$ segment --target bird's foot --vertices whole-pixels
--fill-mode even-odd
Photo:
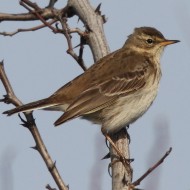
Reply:
[[[123,154],[118,148],[108,134],[104,134],[106,138],[106,139],[112,146],[115,150],[117,154],[117,156],[115,155],[114,157],[113,155],[111,156],[115,159],[110,163],[109,167],[110,167],[114,164],[118,162],[121,162],[127,171],[131,173],[132,171],[131,166],[130,168],[130,164],[133,160],[134,162],[134,159],[129,159],[125,158],[125,156]],[[110,154],[108,154],[103,158],[105,159],[110,157]]]
[[[110,171],[111,167],[115,164],[119,162],[121,162],[125,168],[128,173],[132,173],[132,169],[130,165],[130,163],[134,161],[134,159],[128,159],[121,157],[120,158],[113,160],[110,164],[109,162],[108,169],[109,174],[111,177]]]

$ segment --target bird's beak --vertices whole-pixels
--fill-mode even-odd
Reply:
[[[165,46],[176,43],[181,42],[178,40],[166,40],[162,42],[160,42],[160,45]]]

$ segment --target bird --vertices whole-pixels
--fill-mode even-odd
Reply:
[[[115,145],[109,136],[115,133],[132,123],[142,116],[149,108],[151,106],[157,95],[160,81],[162,73],[161,72],[160,59],[165,46],[179,42],[179,40],[167,40],[160,31],[152,27],[140,27],[134,29],[133,33],[129,37],[121,48],[107,55],[96,62],[83,73],[72,80],[59,89],[57,91],[47,98],[26,104],[4,112],[4,114],[10,115],[21,112],[27,112],[39,109],[65,112],[55,121],[54,125],[57,126],[67,121],[77,117],[81,117],[97,124],[101,125],[101,131],[107,139],[113,146]],[[115,150],[120,154],[120,150]]]

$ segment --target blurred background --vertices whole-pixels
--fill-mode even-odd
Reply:
[[[166,49],[162,58],[162,76],[159,92],[156,100],[149,111],[140,119],[130,126],[129,132],[132,140],[130,146],[131,158],[136,159],[133,163],[134,175],[134,180],[141,176],[145,171],[163,156],[170,146],[174,150],[161,166],[143,181],[139,188],[149,190],[166,190],[177,189],[190,190],[190,148],[189,128],[190,118],[189,114],[190,94],[190,52],[190,0],[162,0],[158,1],[146,0],[139,1],[135,0],[122,1],[90,0],[91,4],[95,8],[102,2],[101,12],[109,19],[104,26],[105,32],[111,51],[118,49],[123,45],[128,35],[132,33],[133,29],[140,26],[149,26],[154,27],[161,31],[166,38],[180,40],[180,43],[170,46]],[[50,95],[65,83],[71,80],[83,71],[66,52],[67,44],[64,36],[59,34],[55,35],[48,29],[43,29],[35,32],[20,33],[12,37],[0,36],[0,60],[4,60],[5,69],[17,96],[25,103],[44,98]],[[109,160],[100,160],[106,155],[108,151],[99,127],[81,119],[72,120],[57,128],[52,127],[54,122],[61,114],[58,112],[35,111],[34,115],[43,139],[65,182],[73,190],[81,189],[85,190],[92,189],[96,190],[111,189],[111,179],[108,174],[107,167]],[[17,115],[9,117],[0,114],[0,189],[7,190],[21,190],[45,189],[46,183],[56,188],[56,186],[38,152],[30,148],[35,145],[33,140],[28,130],[20,126],[21,122]],[[0,0],[0,13],[21,13],[26,11],[17,0]],[[40,24],[40,22],[0,22],[0,31],[10,32],[20,28],[28,28]],[[89,67],[93,62],[91,53],[88,47],[85,47],[84,60]],[[69,21],[70,26],[84,28],[76,16]],[[14,106],[0,103],[0,113]],[[67,1],[59,0],[55,7],[60,8],[65,6]],[[0,82],[0,100],[5,93],[4,88]],[[79,41],[77,35],[73,40],[73,46],[78,45]],[[48,1],[42,1],[38,4],[43,7],[48,5]]]

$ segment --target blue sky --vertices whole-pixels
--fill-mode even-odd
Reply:
[[[102,1],[102,11],[109,20],[104,26],[105,32],[111,51],[118,49],[123,45],[127,37],[135,27],[144,26],[153,26],[162,32],[166,38],[180,40],[181,42],[166,48],[161,61],[163,75],[161,81],[159,92],[156,100],[148,112],[140,119],[130,126],[129,132],[132,140],[130,145],[131,157],[135,159],[133,164],[135,180],[167,151],[169,147],[173,147],[173,151],[160,168],[143,181],[140,188],[150,190],[190,189],[190,168],[189,164],[190,158],[189,146],[190,142],[189,134],[190,112],[190,88],[189,83],[190,61],[190,36],[190,0],[162,0],[158,1],[144,0],[140,1],[134,0],[122,1],[90,0],[94,8]],[[13,37],[6,37],[0,36],[0,60],[4,59],[5,68],[17,96],[25,103],[47,97],[60,87],[81,73],[82,71],[72,58],[66,52],[67,46],[64,36],[53,34],[48,28],[35,32],[21,33]],[[108,151],[99,127],[83,120],[75,119],[57,128],[52,127],[54,122],[61,114],[57,112],[34,111],[34,116],[45,143],[52,157],[56,162],[64,181],[68,184],[72,190],[81,189],[86,190],[96,186],[96,189],[111,189],[111,180],[107,172],[108,161],[101,161],[101,159]],[[41,158],[38,153],[29,147],[34,146],[34,142],[29,132],[18,124],[22,123],[16,115],[9,117],[0,114],[0,189],[9,190],[32,189],[43,189],[48,182],[52,187],[56,187]],[[26,11],[19,4],[17,0],[10,1],[0,1],[0,12],[17,13]],[[20,22],[1,22],[0,31],[13,31],[18,28],[24,28],[33,26],[39,22],[24,23]],[[85,61],[88,66],[93,63],[92,56],[89,49],[85,46]],[[0,113],[14,106],[1,104]],[[77,18],[73,18],[70,25],[82,27],[82,23],[77,24]],[[5,93],[2,84],[0,84],[0,98]],[[67,1],[59,1],[56,6],[64,6]],[[78,44],[77,38],[74,38],[74,45]],[[5,182],[9,176],[8,183]],[[46,5],[44,1],[40,3]]]

